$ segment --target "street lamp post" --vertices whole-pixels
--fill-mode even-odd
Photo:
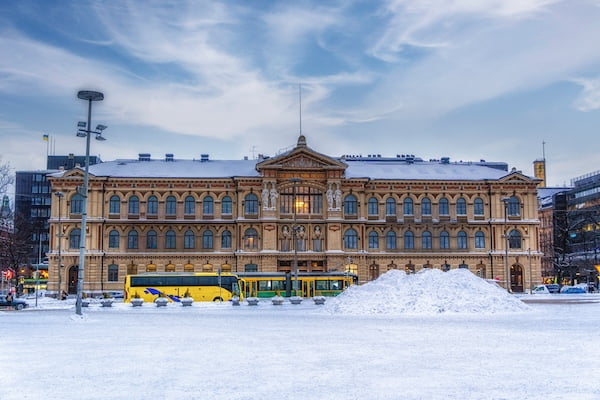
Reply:
[[[508,292],[512,292],[511,287],[510,272],[508,264],[508,253],[509,241],[507,229],[507,214],[508,204],[511,198],[507,197],[503,197],[500,199],[504,204],[504,241],[505,253],[504,262],[506,282],[506,288]]]
[[[96,136],[96,140],[105,140],[101,135],[102,131],[107,127],[104,125],[98,125],[95,132],[91,130],[91,113],[93,101],[102,101],[104,97],[103,93],[94,91],[78,91],[77,98],[88,101],[88,111],[87,124],[84,122],[78,122],[78,137],[86,137],[86,152],[85,161],[84,184],[83,189],[81,194],[83,198],[81,228],[79,262],[78,269],[76,311],[76,315],[82,315],[82,294],[85,263],[85,249],[86,233],[87,211],[88,196],[89,170],[90,136],[93,132]]]
[[[57,233],[58,241],[58,264],[57,268],[58,272],[58,284],[57,299],[62,299],[61,282],[62,273],[61,269],[62,265],[62,252],[61,254],[62,246],[62,239],[63,235],[62,231],[61,212],[61,200],[64,196],[64,192],[56,192],[54,193],[58,200],[58,235]]]
[[[294,291],[294,296],[298,296],[298,268],[297,249],[298,245],[297,240],[297,230],[298,228],[296,224],[297,190],[296,184],[303,180],[300,178],[291,178],[289,179],[293,184],[293,226],[292,231],[294,251],[293,261],[294,279],[293,285]]]

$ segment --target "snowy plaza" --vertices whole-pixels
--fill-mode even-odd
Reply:
[[[108,309],[92,303],[82,317],[75,315],[73,300],[40,299],[38,305],[20,312],[0,311],[0,331],[5,343],[0,359],[3,369],[0,396],[1,400],[24,399],[323,399],[600,399],[598,329],[600,325],[600,295],[521,295],[526,303],[465,271],[442,272],[404,277],[404,273],[388,274],[369,284],[352,288],[320,307],[307,298],[301,304],[274,306],[269,299],[262,299],[257,307],[227,303],[196,303],[190,308],[173,303],[161,308],[149,303],[137,308],[118,302]]]

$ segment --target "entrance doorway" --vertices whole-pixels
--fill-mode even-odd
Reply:
[[[68,293],[71,294],[76,294],[77,292],[78,269],[78,266],[72,266],[69,268],[68,275]]]
[[[513,264],[510,269],[511,281],[511,291],[516,292],[523,292],[523,270],[522,266],[518,264]]]

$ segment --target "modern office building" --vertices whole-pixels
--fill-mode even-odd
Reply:
[[[85,166],[85,156],[76,156],[71,154],[64,156],[47,156],[47,170],[16,171],[15,184],[15,218],[25,222],[17,222],[16,229],[29,229],[30,241],[26,246],[28,250],[27,263],[34,264],[47,260],[46,255],[49,249],[49,228],[48,221],[50,214],[52,196],[47,175],[53,173],[73,168],[79,165]],[[90,166],[102,161],[97,156],[90,156]]]
[[[52,174],[49,179],[53,190],[65,193],[60,209],[57,201],[52,201],[51,228],[52,249],[49,255],[49,290],[57,291],[58,239],[59,218],[64,237],[61,244],[63,290],[75,293],[78,269],[80,234],[86,237],[83,292],[94,294],[108,290],[123,290],[124,275],[149,271],[170,272],[197,271],[294,271],[296,267],[301,271],[357,271],[360,282],[366,282],[393,268],[415,273],[423,268],[453,269],[466,268],[483,277],[506,283],[509,276],[512,291],[520,291],[540,281],[539,223],[536,186],[541,180],[526,176],[503,163],[485,162],[451,162],[449,158],[425,161],[410,154],[387,158],[376,155],[331,157],[309,148],[303,135],[292,150],[271,158],[263,157],[256,160],[211,160],[207,154],[196,160],[179,160],[169,153],[159,160],[143,153],[136,159],[109,161],[90,166],[90,184],[86,233],[81,231],[83,197],[76,190],[83,183],[84,170],[77,168]]]

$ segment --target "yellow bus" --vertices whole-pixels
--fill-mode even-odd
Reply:
[[[152,302],[159,297],[166,297],[172,302],[179,302],[187,292],[196,301],[229,301],[235,296],[242,298],[240,279],[236,275],[229,273],[223,273],[219,274],[215,272],[199,273],[174,273],[145,273],[134,275],[127,275],[125,279],[124,294],[124,302],[130,302],[131,298],[139,296],[146,302]]]
[[[287,272],[238,272],[237,274],[243,281],[244,286],[242,291],[246,297],[253,297],[266,298],[273,297],[277,295],[284,297],[297,296],[305,297],[322,296],[336,296],[351,285],[356,284],[359,277],[355,274],[343,272],[298,272],[298,291],[294,291],[294,274]]]

